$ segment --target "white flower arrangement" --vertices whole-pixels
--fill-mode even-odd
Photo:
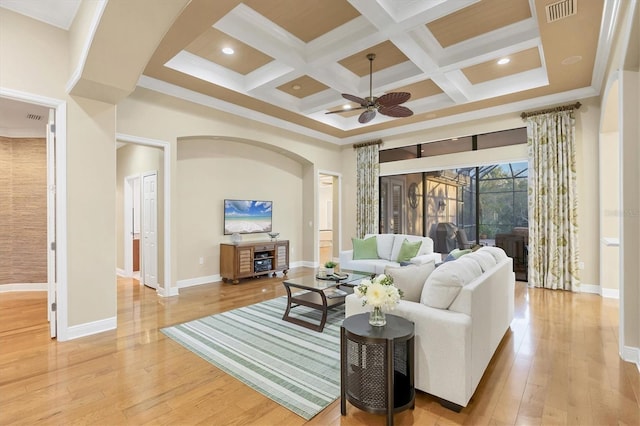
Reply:
[[[386,310],[393,310],[403,295],[402,291],[393,285],[393,277],[382,274],[372,279],[362,279],[360,283],[354,290],[355,294],[363,300],[362,306],[369,305],[375,308],[382,308]]]

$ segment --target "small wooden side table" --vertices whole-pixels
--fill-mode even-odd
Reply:
[[[386,314],[387,325],[380,327],[371,326],[368,321],[370,314],[358,314],[345,319],[341,327],[341,414],[346,415],[346,401],[367,412],[380,414],[387,413],[387,425],[393,425],[393,414],[415,406],[414,369],[414,323],[395,315]]]

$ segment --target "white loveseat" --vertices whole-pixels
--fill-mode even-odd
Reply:
[[[484,247],[474,253],[468,254],[455,261],[447,262],[436,268],[431,263],[419,266],[409,266],[402,268],[388,269],[387,274],[394,276],[395,285],[404,290],[405,296],[390,314],[401,316],[415,323],[415,387],[439,398],[442,405],[457,411],[467,406],[499,344],[509,327],[514,315],[514,292],[515,278],[511,260],[501,249],[494,247]],[[362,305],[362,301],[354,293],[346,297],[346,316],[368,312],[370,308]],[[407,289],[403,284],[402,279],[410,281],[418,276],[427,277],[422,288]]]
[[[349,270],[367,272],[381,274],[387,266],[401,266],[397,260],[403,243],[406,240],[411,243],[421,241],[422,243],[416,256],[410,259],[408,262],[418,264],[433,260],[438,264],[441,260],[441,254],[433,252],[433,242],[432,238],[413,235],[401,234],[366,234],[364,240],[375,236],[377,245],[377,258],[357,259],[353,259],[355,251],[351,250],[341,251],[339,255],[339,264],[341,270]]]

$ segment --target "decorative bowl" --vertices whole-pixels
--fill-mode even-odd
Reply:
[[[277,232],[269,232],[268,234],[271,239],[273,240],[277,239],[277,238],[279,235],[279,233]]]

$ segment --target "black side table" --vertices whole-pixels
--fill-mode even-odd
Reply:
[[[386,314],[387,325],[380,327],[371,326],[368,321],[370,314],[358,314],[345,319],[341,327],[341,414],[345,416],[347,400],[356,407],[368,412],[380,414],[387,413],[387,425],[393,425],[393,414],[415,406],[414,369],[414,323],[395,315]]]

